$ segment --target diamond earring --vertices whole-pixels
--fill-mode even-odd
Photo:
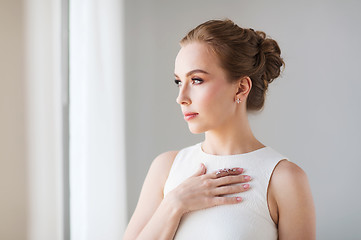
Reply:
[[[241,102],[241,99],[237,99],[236,102],[239,103]]]

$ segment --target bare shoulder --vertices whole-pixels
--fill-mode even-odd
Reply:
[[[164,152],[158,155],[153,161],[152,166],[153,164],[158,166],[169,167],[171,166],[175,158],[179,151],[173,150],[175,151],[170,151]]]
[[[286,160],[282,160],[276,167],[270,182],[270,189],[274,198],[276,203],[278,223],[279,239],[315,239],[315,210],[310,185],[305,171],[296,164]]]
[[[168,177],[169,173],[170,170],[175,158],[179,151],[168,151],[160,154],[154,159],[152,163],[149,171],[153,173],[154,175],[159,177],[161,179],[157,179],[164,183]]]
[[[274,172],[272,179],[282,184],[285,181],[290,181],[293,183],[298,182],[302,182],[305,180],[307,180],[307,176],[303,169],[296,164],[292,162],[285,160],[282,161],[281,160],[275,169]]]
[[[171,167],[175,158],[179,151],[168,151],[160,154],[154,159],[152,163],[152,167],[157,168],[157,169],[162,171],[167,170],[169,170]]]
[[[287,200],[291,196],[297,197],[305,191],[309,191],[308,179],[306,174],[304,170],[296,164],[287,160],[284,160],[279,162],[279,163],[274,170],[274,172],[270,182],[270,187],[278,203],[282,202],[282,200]]]

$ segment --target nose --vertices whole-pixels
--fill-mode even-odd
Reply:
[[[189,94],[186,88],[182,86],[183,87],[180,87],[179,93],[177,99],[176,97],[176,102],[181,105],[187,105],[191,104],[191,100],[190,99]]]

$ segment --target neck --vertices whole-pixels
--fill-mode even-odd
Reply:
[[[249,124],[247,115],[244,113],[243,117],[237,118],[217,129],[213,129],[205,132],[205,139],[202,145],[203,151],[210,154],[219,155],[229,155],[240,154],[250,152],[265,146],[255,138],[252,132]]]

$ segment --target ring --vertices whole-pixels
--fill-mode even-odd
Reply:
[[[221,169],[216,172],[216,176],[219,177],[217,176],[225,172],[228,173],[233,172],[237,172],[235,171],[237,170],[228,168],[225,168]]]

